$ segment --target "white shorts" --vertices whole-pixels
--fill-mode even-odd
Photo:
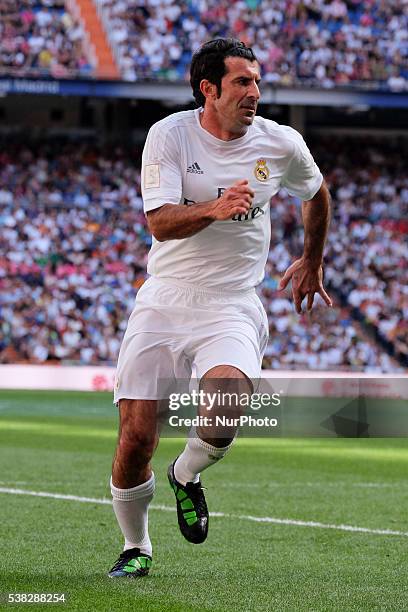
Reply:
[[[119,354],[114,393],[114,402],[124,399],[163,399],[167,396],[163,391],[163,381],[190,381],[194,367],[196,376],[199,380],[208,370],[219,365],[230,365],[239,369],[251,379],[260,377],[262,357],[268,341],[268,322],[264,308],[254,289],[248,291],[224,292],[208,290],[174,281],[150,277],[138,292],[134,309],[130,317]]]

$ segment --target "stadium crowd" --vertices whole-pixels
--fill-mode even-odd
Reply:
[[[39,363],[60,361],[85,364],[115,364],[122,335],[138,289],[144,281],[147,255],[150,244],[140,194],[139,151],[129,151],[119,147],[107,149],[91,144],[48,142],[44,144],[2,144],[0,156],[0,363],[29,362]],[[407,358],[407,322],[408,299],[406,271],[408,226],[402,219],[408,205],[408,179],[404,176],[401,146],[387,148],[382,142],[382,157],[376,147],[364,145],[367,158],[357,165],[358,142],[332,140],[330,149],[321,141],[312,148],[318,160],[320,155],[334,201],[334,214],[326,260],[326,279],[337,297],[335,309],[319,306],[309,314],[296,315],[288,293],[277,292],[277,284],[282,272],[302,249],[302,232],[299,225],[299,203],[282,191],[272,200],[272,245],[260,294],[268,313],[271,336],[264,365],[272,368],[348,369],[390,372],[399,370],[397,364],[380,344],[365,331],[367,324],[402,361]]]
[[[382,345],[391,349],[404,363],[408,365],[408,196],[408,180],[404,167],[404,161],[408,153],[406,140],[390,143],[385,140],[363,144],[358,138],[338,139],[319,138],[315,143],[311,142],[313,153],[323,169],[333,198],[333,219],[326,250],[326,281],[352,312],[354,318],[360,320],[376,337]],[[276,214],[276,228],[271,242],[278,245],[271,250],[270,257],[272,262],[279,261],[280,271],[284,270],[291,261],[289,253],[302,252],[302,235],[297,226],[296,206],[287,207],[288,198],[284,196],[281,202],[276,197],[272,210],[272,226]],[[368,364],[373,358],[367,345],[357,358]],[[344,319],[337,316],[332,321],[344,326]],[[280,308],[280,302],[271,301],[272,308]],[[284,219],[283,227],[279,228],[279,219]],[[340,338],[336,349],[344,345]],[[274,268],[269,271],[269,276],[274,276]],[[335,333],[336,325],[330,328],[331,333]],[[286,313],[291,312],[285,303]],[[351,352],[355,353],[353,340]],[[305,327],[302,332],[307,336]],[[311,356],[312,360],[319,357]]]
[[[336,141],[316,143],[316,155],[324,158],[327,165],[327,178],[336,203],[335,223],[337,227],[330,237],[327,255],[331,263],[327,273],[327,278],[359,316],[375,330],[380,340],[393,346],[395,352],[408,362],[408,179],[405,168],[405,160],[408,154],[408,144],[403,138],[390,147],[384,139],[373,145],[362,147],[357,139],[349,138],[346,146],[336,146]]]
[[[93,0],[100,7],[104,26],[125,80],[152,79],[178,80],[187,78],[192,52],[208,39],[219,36],[234,36],[252,46],[262,66],[263,79],[267,82],[290,86],[301,85],[325,87],[361,85],[367,87],[404,91],[408,89],[408,5],[406,0],[396,0],[392,2],[367,0],[242,0],[196,0],[177,2],[173,0]],[[0,73],[18,76],[52,76],[58,78],[92,75],[93,70],[84,53],[82,43],[84,32],[66,8],[63,0],[0,0]]]
[[[233,36],[252,46],[262,66],[264,81],[286,85],[316,85],[328,88],[361,84],[365,86],[402,91],[408,89],[408,5],[406,0],[396,0],[392,2],[368,0],[233,0],[195,0],[179,2],[172,0],[145,0],[138,2],[127,0],[95,0],[101,8],[107,33],[121,68],[123,78],[132,81],[145,78],[177,80],[186,78],[192,52],[208,39],[219,36]]]
[[[57,78],[84,76],[90,76],[93,69],[83,52],[82,41],[84,34],[82,27],[65,8],[63,0],[23,0],[19,3],[15,0],[0,0],[0,73],[15,76],[46,76],[50,75]]]

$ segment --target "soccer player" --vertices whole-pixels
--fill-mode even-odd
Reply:
[[[114,398],[120,413],[119,437],[113,464],[111,483],[114,511],[125,540],[124,549],[108,576],[140,577],[148,574],[152,560],[152,547],[148,531],[148,509],[154,493],[155,481],[150,462],[158,442],[158,402],[163,396],[161,381],[190,378],[194,366],[202,387],[210,389],[221,381],[236,384],[251,393],[251,379],[259,378],[262,358],[268,335],[267,317],[254,288],[262,280],[270,242],[269,202],[281,187],[303,200],[302,211],[305,233],[304,254],[287,269],[280,283],[281,290],[291,281],[293,298],[298,314],[305,296],[309,311],[317,292],[330,307],[331,301],[322,284],[323,250],[329,223],[329,194],[321,174],[300,134],[291,128],[257,116],[260,74],[259,65],[252,50],[236,39],[217,39],[203,45],[192,57],[191,86],[199,109],[172,114],[153,125],[148,134],[142,161],[142,191],[147,222],[153,238],[147,269],[150,277],[138,292],[119,355]],[[220,436],[210,427],[202,426],[191,434],[183,451],[169,467],[168,478],[175,493],[179,526],[184,538],[193,543],[204,542],[208,529],[208,512],[199,474],[228,453],[235,431]]]

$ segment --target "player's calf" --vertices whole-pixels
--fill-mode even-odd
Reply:
[[[113,508],[124,538],[124,549],[109,573],[109,577],[138,577],[147,575],[152,561],[152,547],[148,531],[148,508],[154,494],[155,484],[154,475],[151,470],[150,462],[158,442],[156,418],[156,402],[140,400],[121,400],[120,405],[120,418],[119,437],[112,468],[112,476],[110,484],[113,502]]]

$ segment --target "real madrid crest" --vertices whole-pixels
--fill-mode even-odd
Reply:
[[[270,173],[270,171],[266,164],[266,160],[262,159],[258,159],[254,170],[254,174],[257,180],[261,181],[262,182],[266,181],[269,177]]]

